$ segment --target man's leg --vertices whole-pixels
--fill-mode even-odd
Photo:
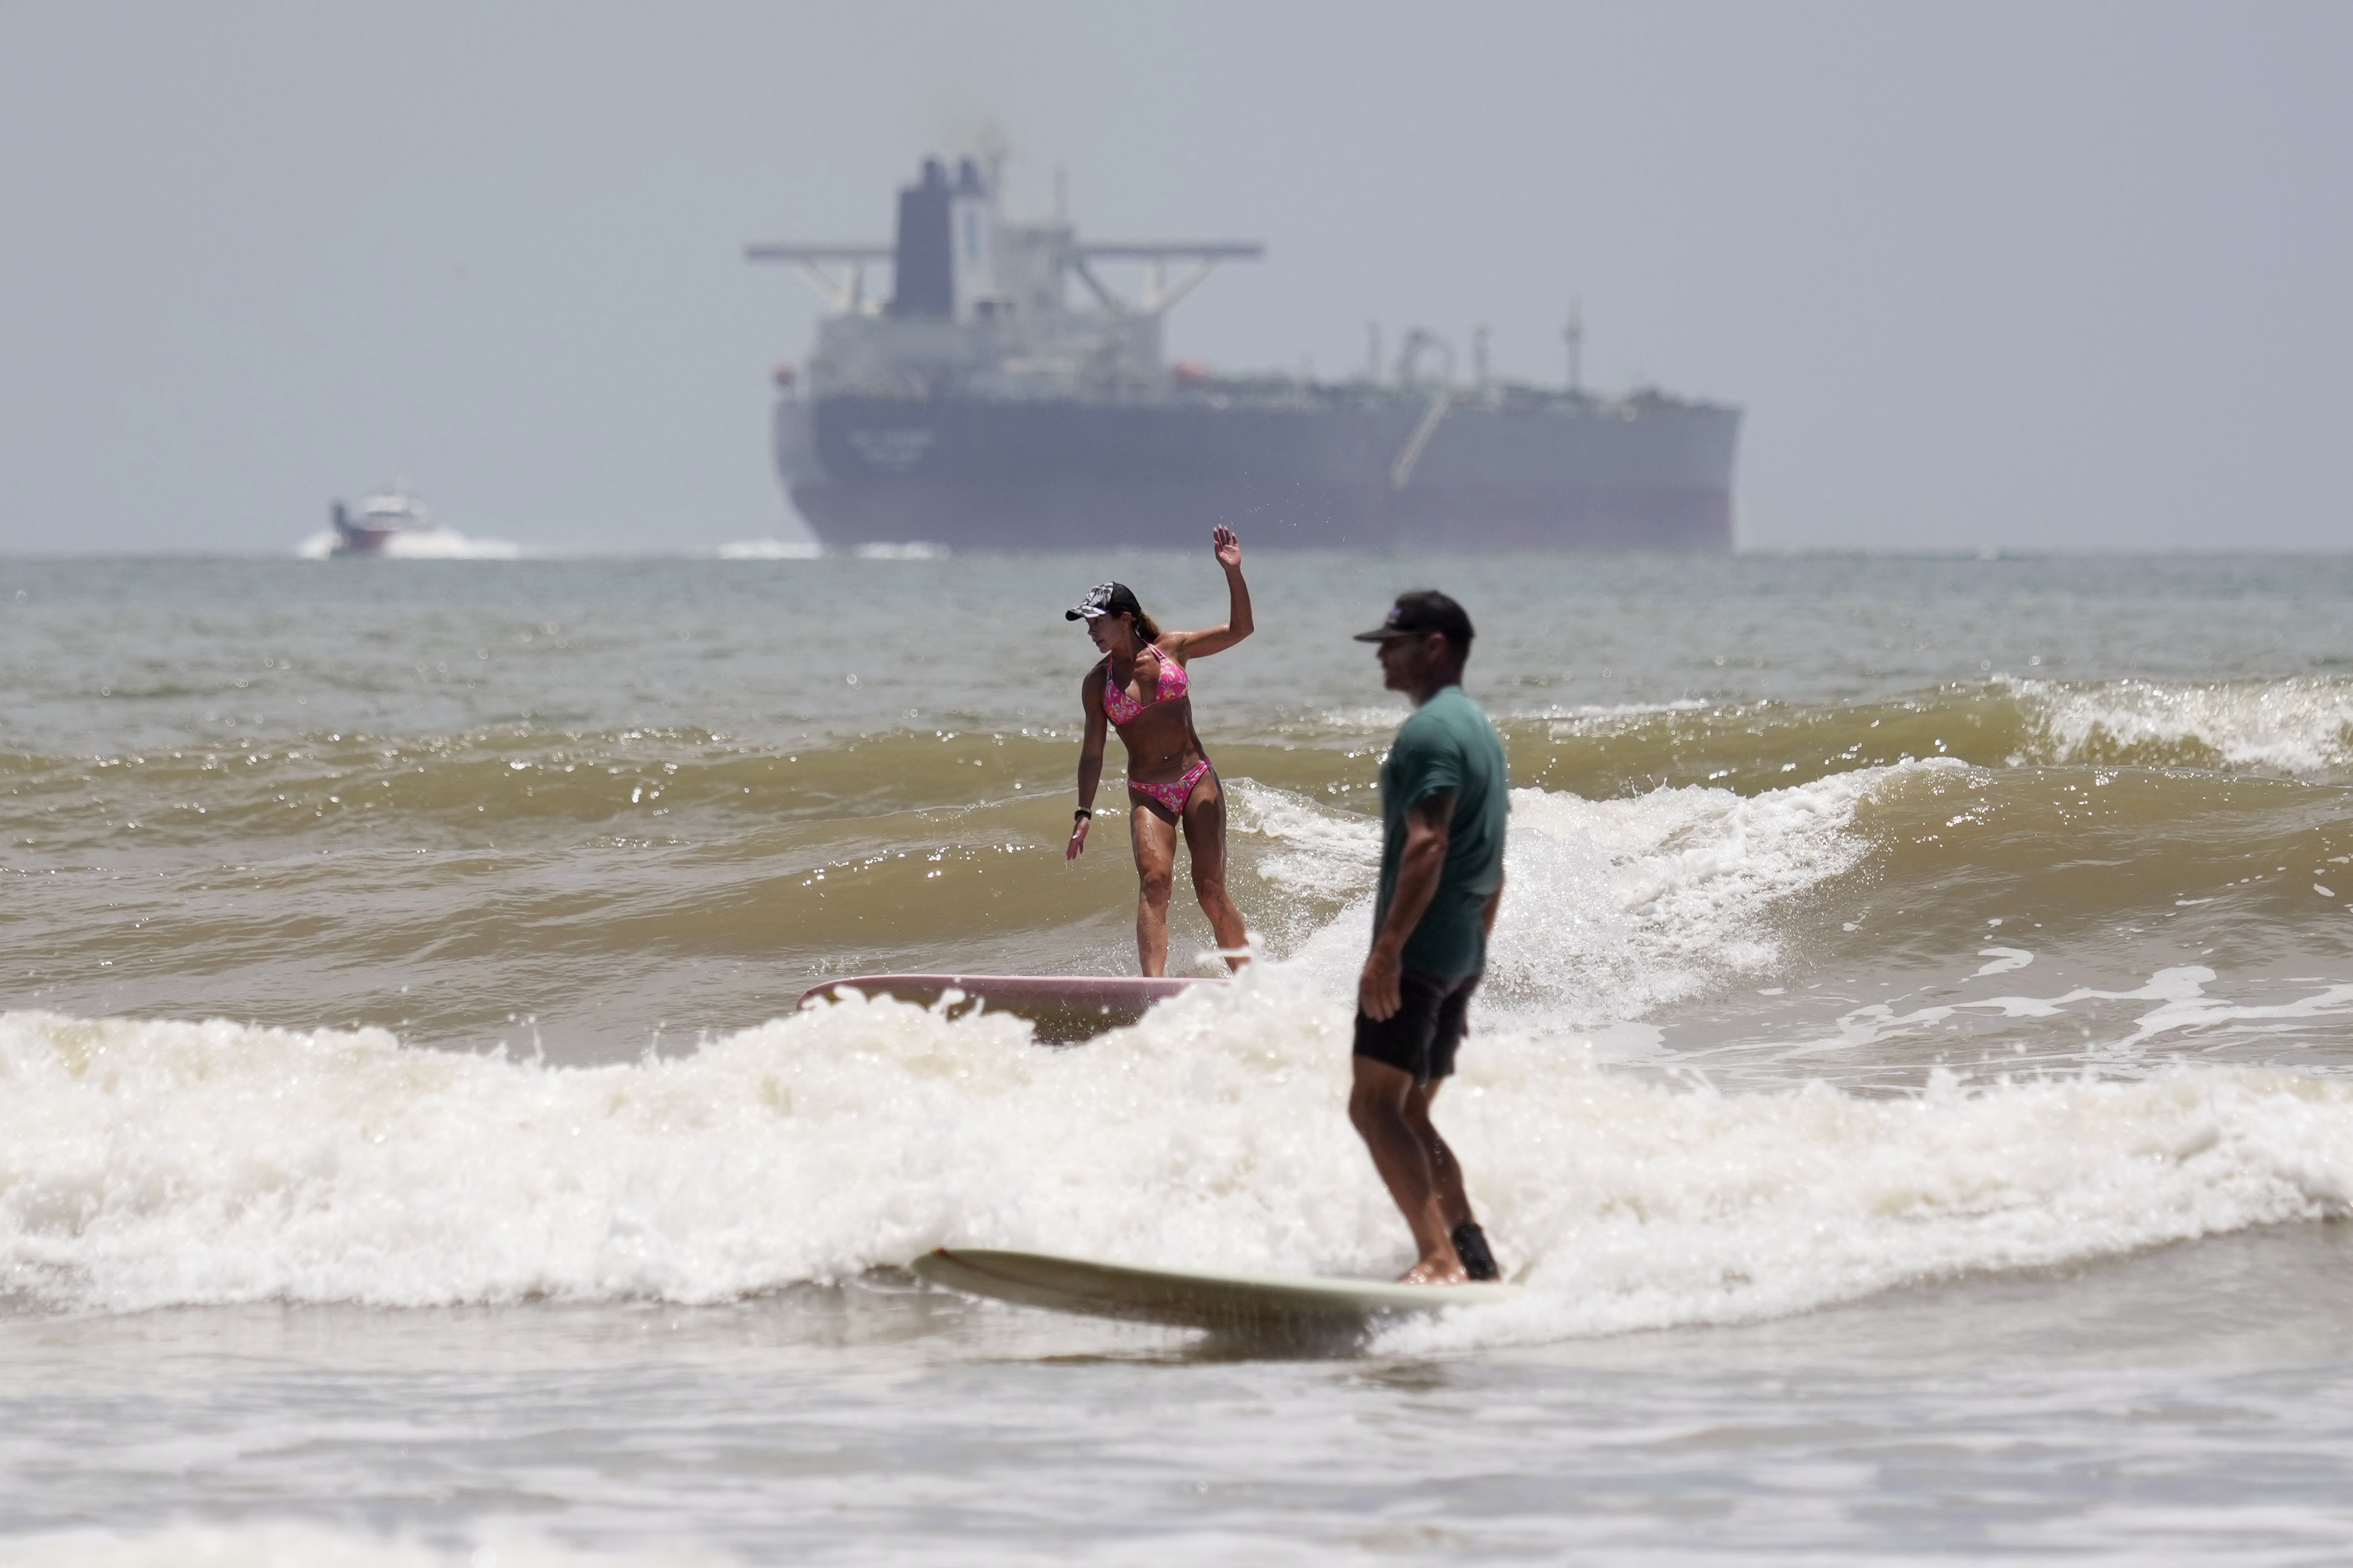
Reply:
[[[1430,1119],[1430,1108],[1440,1087],[1453,1071],[1459,1049],[1468,1033],[1468,1005],[1481,980],[1476,974],[1451,984],[1439,1003],[1425,1071],[1405,1108],[1421,1142],[1430,1151],[1437,1199],[1458,1258],[1471,1280],[1499,1279],[1500,1268],[1467,1200],[1461,1166]]]
[[[1461,1283],[1466,1277],[1449,1236],[1451,1223],[1442,1204],[1436,1161],[1417,1128],[1428,1128],[1426,1104],[1419,1118],[1408,1110],[1417,1087],[1412,1074],[1360,1054],[1353,1058],[1354,1078],[1349,1110],[1351,1121],[1365,1141],[1377,1169],[1410,1228],[1419,1255],[1418,1264],[1402,1278],[1409,1283]],[[1450,1152],[1446,1157],[1449,1169],[1454,1165]],[[1459,1173],[1453,1186],[1459,1199]]]
[[[1411,1086],[1401,1109],[1419,1144],[1429,1152],[1436,1201],[1446,1230],[1450,1233],[1457,1226],[1474,1220],[1464,1190],[1460,1164],[1429,1117],[1431,1104],[1444,1079],[1433,1079]]]

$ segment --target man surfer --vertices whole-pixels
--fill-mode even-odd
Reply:
[[[1498,1278],[1498,1269],[1466,1199],[1460,1165],[1430,1121],[1430,1101],[1452,1068],[1502,897],[1508,781],[1504,745],[1485,713],[1461,690],[1461,679],[1474,632],[1463,608],[1442,592],[1415,591],[1399,595],[1381,626],[1356,638],[1376,644],[1388,689],[1407,693],[1416,707],[1398,732],[1379,772],[1385,834],[1372,949],[1360,976],[1349,1115],[1412,1232],[1419,1258],[1403,1281],[1440,1285]]]

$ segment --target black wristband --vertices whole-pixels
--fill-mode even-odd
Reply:
[[[1093,814],[1092,808],[1081,807],[1074,810],[1074,821],[1083,818],[1091,819]]]

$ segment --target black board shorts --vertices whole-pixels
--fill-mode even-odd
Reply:
[[[1400,974],[1400,1009],[1386,1021],[1375,1021],[1359,1010],[1355,1021],[1354,1053],[1410,1073],[1419,1084],[1452,1076],[1457,1047],[1466,1032],[1467,1005],[1482,975],[1479,973],[1459,977],[1440,977],[1406,968]]]

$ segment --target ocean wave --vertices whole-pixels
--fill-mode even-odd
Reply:
[[[1019,793],[1025,775],[1040,780],[1069,766],[1069,746],[1017,734],[953,731],[887,733],[871,741],[782,750],[748,746],[727,735],[693,728],[566,732],[512,726],[446,736],[395,737],[334,732],[269,742],[182,745],[88,758],[0,752],[0,782],[21,798],[37,799],[44,840],[70,830],[81,845],[136,829],[168,837],[210,841],[256,830],[332,831],[366,816],[410,828],[625,824],[641,830],[685,806],[765,819],[968,805]]]
[[[2353,766],[2353,683],[2337,679],[2286,678],[2274,679],[2188,682],[2126,680],[2082,685],[2025,680],[2011,683],[2031,720],[2031,731],[2013,761],[2211,768],[2306,777],[2338,775]]]
[[[754,805],[762,812],[964,807],[1023,793],[1068,791],[1078,749],[1075,735],[1051,726],[990,726],[953,715],[855,734],[761,742],[688,726],[569,731],[529,724],[491,726],[450,734],[337,732],[177,744],[96,757],[0,750],[0,775],[43,795],[41,810],[112,803],[153,824],[302,804],[307,814],[332,817],[354,808],[352,790],[372,809],[494,821],[597,820],[642,815],[658,793],[669,809]],[[1958,761],[1996,771],[2061,767],[2210,773],[2330,783],[2340,771],[2353,776],[2353,683],[1992,685],[1909,699],[1896,704],[1789,707],[1679,705],[1504,723],[1515,782],[1556,795],[1625,799],[1696,787],[1755,797],[1919,762]],[[1351,715],[1357,745],[1303,744],[1293,739],[1217,742],[1220,776],[1252,779],[1319,803],[1367,810],[1393,711]]]
[[[347,736],[301,749],[0,762],[0,788],[28,804],[0,873],[21,889],[13,931],[27,957],[20,1002],[86,1011],[221,1012],[298,1026],[320,1017],[393,1023],[440,1043],[480,1043],[489,1020],[541,1015],[560,1051],[628,1052],[659,1027],[737,1030],[821,975],[914,969],[1116,971],[1129,964],[1133,872],[1117,835],[1066,863],[1068,745],[1058,739],[944,731],[776,756],[702,731],[480,737],[413,747]],[[2353,898],[2353,844],[2327,792],[2293,782],[2152,769],[1972,767],[1947,757],[1826,774],[1757,792],[1691,784],[1608,799],[1530,785],[1514,792],[1504,906],[1492,951],[1487,1004],[1548,1028],[1594,1030],[1720,1005],[1735,989],[1873,974],[1944,974],[1983,947],[1990,932],[2086,963],[2101,986],[2189,961],[2341,970]],[[1272,750],[1224,759],[1275,776],[1228,773],[1232,887],[1251,933],[1335,999],[1350,994],[1370,922],[1379,826],[1323,759]],[[1172,953],[1181,970],[1208,943],[1189,898],[1179,895]],[[474,892],[495,867],[497,898]]]
[[[212,811],[301,790],[322,806],[338,781],[386,784],[415,810],[517,818],[627,815],[658,784],[673,807],[698,797],[719,805],[750,792],[767,809],[827,808],[854,799],[901,807],[965,804],[1016,789],[1067,792],[1077,760],[1077,732],[1050,723],[996,724],[948,711],[914,720],[902,711],[894,722],[838,734],[814,718],[789,737],[754,738],[686,726],[554,727],[529,721],[410,735],[358,726],[228,740],[185,739],[98,757],[0,749],[0,778],[24,775],[46,791],[76,783],[170,792]],[[2327,783],[2353,780],[2353,681],[2299,679],[2267,682],[2062,684],[1998,681],[1866,705],[1677,704],[1502,721],[1515,784],[1602,800],[1703,785],[1753,797],[1832,776],[1946,758],[1989,769],[2135,768]],[[1379,759],[1399,715],[1390,709],[1312,715],[1252,734],[1209,739],[1222,778],[1248,777],[1330,803],[1370,808]],[[225,669],[211,689],[180,672],[105,696],[238,701],[247,676]],[[169,803],[138,802],[150,818]]]
[[[1529,1299],[1500,1314],[1406,1332],[1401,1339],[1492,1342],[1786,1316],[1923,1281],[2084,1262],[2261,1225],[2319,1219],[2353,1213],[2353,1085],[2264,1070],[2173,1068],[2139,1083],[2073,1078],[1967,1086],[1938,1073],[1920,1096],[1863,1099],[1817,1083],[1795,1091],[1727,1097],[1597,1074],[1536,1114],[1526,1101],[1548,1068],[1528,1041],[1504,1046],[1520,1059],[1486,1069],[1488,1092],[1470,1107],[1449,1106],[1449,1136],[1482,1183],[1493,1232],[1542,1237]]]
[[[2158,1005],[2132,1017],[2132,1031],[2070,1053],[2077,1062],[2096,1063],[2104,1071],[2131,1073],[2151,1070],[2147,1047],[2168,1037],[2250,1026],[2267,1029],[2353,1017],[2353,984],[2337,984],[2279,1002],[2252,1003],[2209,995],[2206,988],[2219,978],[2214,969],[2192,964],[2162,969],[2138,987],[2112,990],[2080,986],[2052,995],[2002,994],[1900,1009],[1892,1004],[1873,1003],[1840,1016],[1831,1033],[1816,1042],[1778,1050],[1780,1060],[1854,1052],[1905,1038],[1933,1038],[1957,1020],[2051,1020],[2090,1004],[2153,1002]],[[2026,949],[1997,947],[1981,950],[1980,957],[1992,959],[1968,978],[1978,979],[2026,969],[2037,956]]]
[[[841,1002],[713,1041],[691,1056],[591,1069],[405,1047],[382,1031],[283,1031],[230,1024],[0,1015],[0,1252],[10,1293],[32,1307],[109,1310],[269,1300],[406,1306],[527,1300],[718,1301],[898,1265],[938,1244],[1025,1247],[1175,1266],[1379,1276],[1403,1266],[1406,1237],[1345,1119],[1348,1012],[1304,977],[1272,965],[1219,994],[1193,994],[1082,1049],[1041,1050],[1009,1016],[948,1017],[887,999]],[[1939,1077],[1918,1097],[1863,1100],[1824,1088],[1730,1097],[1612,1071],[1568,1036],[1482,1027],[1440,1114],[1509,1268],[1527,1269],[1532,1299],[1480,1331],[1535,1338],[1795,1312],[1915,1279],[2091,1258],[2200,1235],[2344,1212],[2353,1188],[2353,1084],[2267,1070],[2176,1068],[2136,1083],[2076,1079],[1964,1086]]]
[[[1514,743],[1515,775],[1580,794],[1610,795],[1702,782],[1751,794],[1830,773],[1945,756],[1988,767],[2065,766],[2146,767],[2327,781],[2353,778],[2353,681],[2309,677],[2205,682],[2129,680],[2073,683],[1994,676],[1986,680],[1868,702],[1812,704],[1769,701],[1669,704],[1507,718],[1502,725]]]
[[[1586,1027],[1630,1017],[1783,960],[1786,942],[1773,917],[1787,901],[1856,868],[1872,846],[1854,827],[1859,805],[1916,776],[1959,772],[1958,763],[1917,763],[1845,773],[1753,797],[1703,786],[1660,790],[1630,799],[1594,801],[1530,787],[1513,791],[1506,866],[1508,888],[1490,952],[1487,996],[1540,1013],[1554,1027]],[[1349,994],[1369,926],[1380,843],[1376,824],[1303,799],[1238,791],[1245,804],[1236,825],[1274,845],[1256,860],[1258,877],[1316,912],[1345,905],[1296,948],[1296,962],[1335,996]]]

